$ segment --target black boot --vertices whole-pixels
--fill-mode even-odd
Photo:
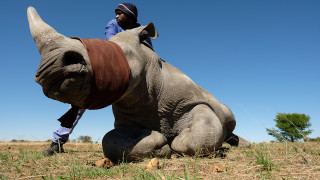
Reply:
[[[44,153],[42,154],[46,156],[50,156],[54,154],[54,152],[59,153],[64,153],[63,144],[59,144],[59,143],[52,142],[49,148],[41,153]]]

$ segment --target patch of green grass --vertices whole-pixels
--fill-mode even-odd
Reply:
[[[241,152],[247,157],[251,157],[249,158],[255,157],[255,153],[252,151],[245,151],[247,150]]]
[[[198,150],[197,150],[193,156],[195,158],[199,158],[203,157],[204,154],[206,154],[206,150],[202,148]]]
[[[0,153],[0,160],[1,160],[0,162],[2,165],[3,161],[6,162],[10,161],[9,160],[9,152],[4,152],[6,153]]]
[[[142,168],[138,169],[135,173],[134,171],[133,178],[133,179],[138,180],[156,180],[161,178],[162,177],[157,174],[159,173],[156,173],[154,174],[144,168]]]
[[[92,165],[80,164],[76,162],[72,163],[74,164],[69,164],[68,167],[69,167],[67,172],[66,172],[62,175],[58,177],[61,179],[80,179],[87,178],[94,179],[104,177],[111,177],[119,173],[123,173],[124,169],[125,168],[129,167],[127,166],[123,168],[123,166],[116,166],[112,168],[108,169],[104,168],[94,167]]]
[[[8,177],[1,174],[0,175],[0,179],[3,180],[7,180],[8,178]]]
[[[191,180],[190,174],[188,169],[186,166],[184,170],[185,179],[187,180]],[[193,177],[192,180],[196,180],[198,178],[196,178],[199,172],[199,170],[198,170]]]
[[[294,145],[295,146],[292,146],[296,153],[299,152],[299,148],[298,147]]]
[[[172,173],[169,173],[162,169],[158,169],[148,170],[143,167],[141,167],[141,168],[133,170],[131,170],[131,173],[134,175],[129,179],[142,180],[155,180],[162,179],[169,180],[184,179],[177,174],[173,171]]]
[[[262,180],[276,179],[276,177],[269,171],[265,172],[261,172],[259,175],[259,179]]]
[[[26,162],[28,162],[32,160],[34,161],[39,160],[43,158],[42,152],[36,151],[24,150],[20,150],[19,153],[20,155],[19,156],[21,159],[22,160]]]
[[[121,163],[115,167],[113,167],[115,172],[115,173],[119,174],[122,178],[123,177],[128,173],[130,169],[129,165],[131,164],[129,163]]]
[[[268,159],[267,153],[260,150],[256,150],[255,148],[255,152],[254,156],[256,160],[256,163],[260,165],[262,165],[262,167],[263,169],[268,171],[272,171],[272,170],[274,167],[274,165],[271,159],[269,157]]]

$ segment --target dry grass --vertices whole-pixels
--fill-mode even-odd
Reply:
[[[148,170],[144,167],[149,163],[150,159],[144,159],[143,161],[135,163],[122,163],[109,169],[99,168],[94,166],[95,161],[102,159],[103,155],[101,145],[97,144],[68,143],[64,146],[66,153],[61,154],[57,154],[51,157],[45,157],[40,153],[49,146],[49,142],[0,142],[0,179],[247,179],[320,179],[320,142],[291,143],[267,143],[253,144],[252,148],[237,148],[226,145],[217,152],[206,157],[195,156],[193,157],[182,157],[174,154],[170,159],[159,159],[161,168],[152,170]]]

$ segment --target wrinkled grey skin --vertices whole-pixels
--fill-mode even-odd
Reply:
[[[236,123],[234,115],[227,106],[223,104],[207,91],[198,86],[185,74],[168,63],[161,60],[155,52],[143,44],[140,33],[147,34],[149,38],[155,39],[158,35],[152,23],[149,25],[122,32],[114,36],[110,39],[122,48],[131,69],[129,88],[122,97],[112,104],[115,121],[115,128],[106,134],[102,141],[104,156],[115,162],[136,160],[148,156],[169,156],[172,151],[189,155],[193,155],[201,150],[206,153],[212,152],[221,146],[226,139],[232,145],[250,146],[249,142],[233,134]],[[31,34],[35,40],[42,58],[35,79],[43,88],[44,93],[50,98],[82,107],[83,103],[90,91],[90,85],[92,80],[90,62],[86,50],[80,41],[68,38],[60,34],[41,20],[34,8],[28,7],[28,17]]]

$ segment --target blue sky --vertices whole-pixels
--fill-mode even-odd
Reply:
[[[210,92],[219,100],[229,106],[235,115],[237,122],[235,133],[253,142],[269,141],[274,139],[266,134],[265,129],[274,127],[274,119],[277,113],[302,113],[310,115],[313,133],[309,137],[320,137],[320,131],[320,20],[320,1],[316,0],[303,1],[299,0],[229,0],[225,1],[209,0],[187,1],[152,1],[142,0],[128,1],[137,5],[139,13],[138,19],[141,24],[153,22],[160,35],[153,43],[155,50],[160,57],[183,71],[196,83]],[[26,13],[28,5],[35,7],[42,18],[46,22],[59,32],[69,37],[74,36],[85,38],[104,38],[104,28],[107,22],[115,17],[114,8],[123,1],[65,1],[61,0],[51,1],[22,0],[16,1],[0,1],[1,41],[0,45],[2,68],[0,72],[1,91],[0,116],[0,141],[9,141],[13,139],[44,140],[52,138],[52,132],[60,126],[57,120],[67,109],[68,105],[49,99],[45,97],[40,86],[34,80],[34,76],[40,61],[40,56],[29,30]],[[75,139],[82,135],[87,135],[92,137],[94,141],[101,141],[105,133],[112,129],[114,121],[112,111],[110,107],[104,109],[87,111],[78,124],[70,138]]]

